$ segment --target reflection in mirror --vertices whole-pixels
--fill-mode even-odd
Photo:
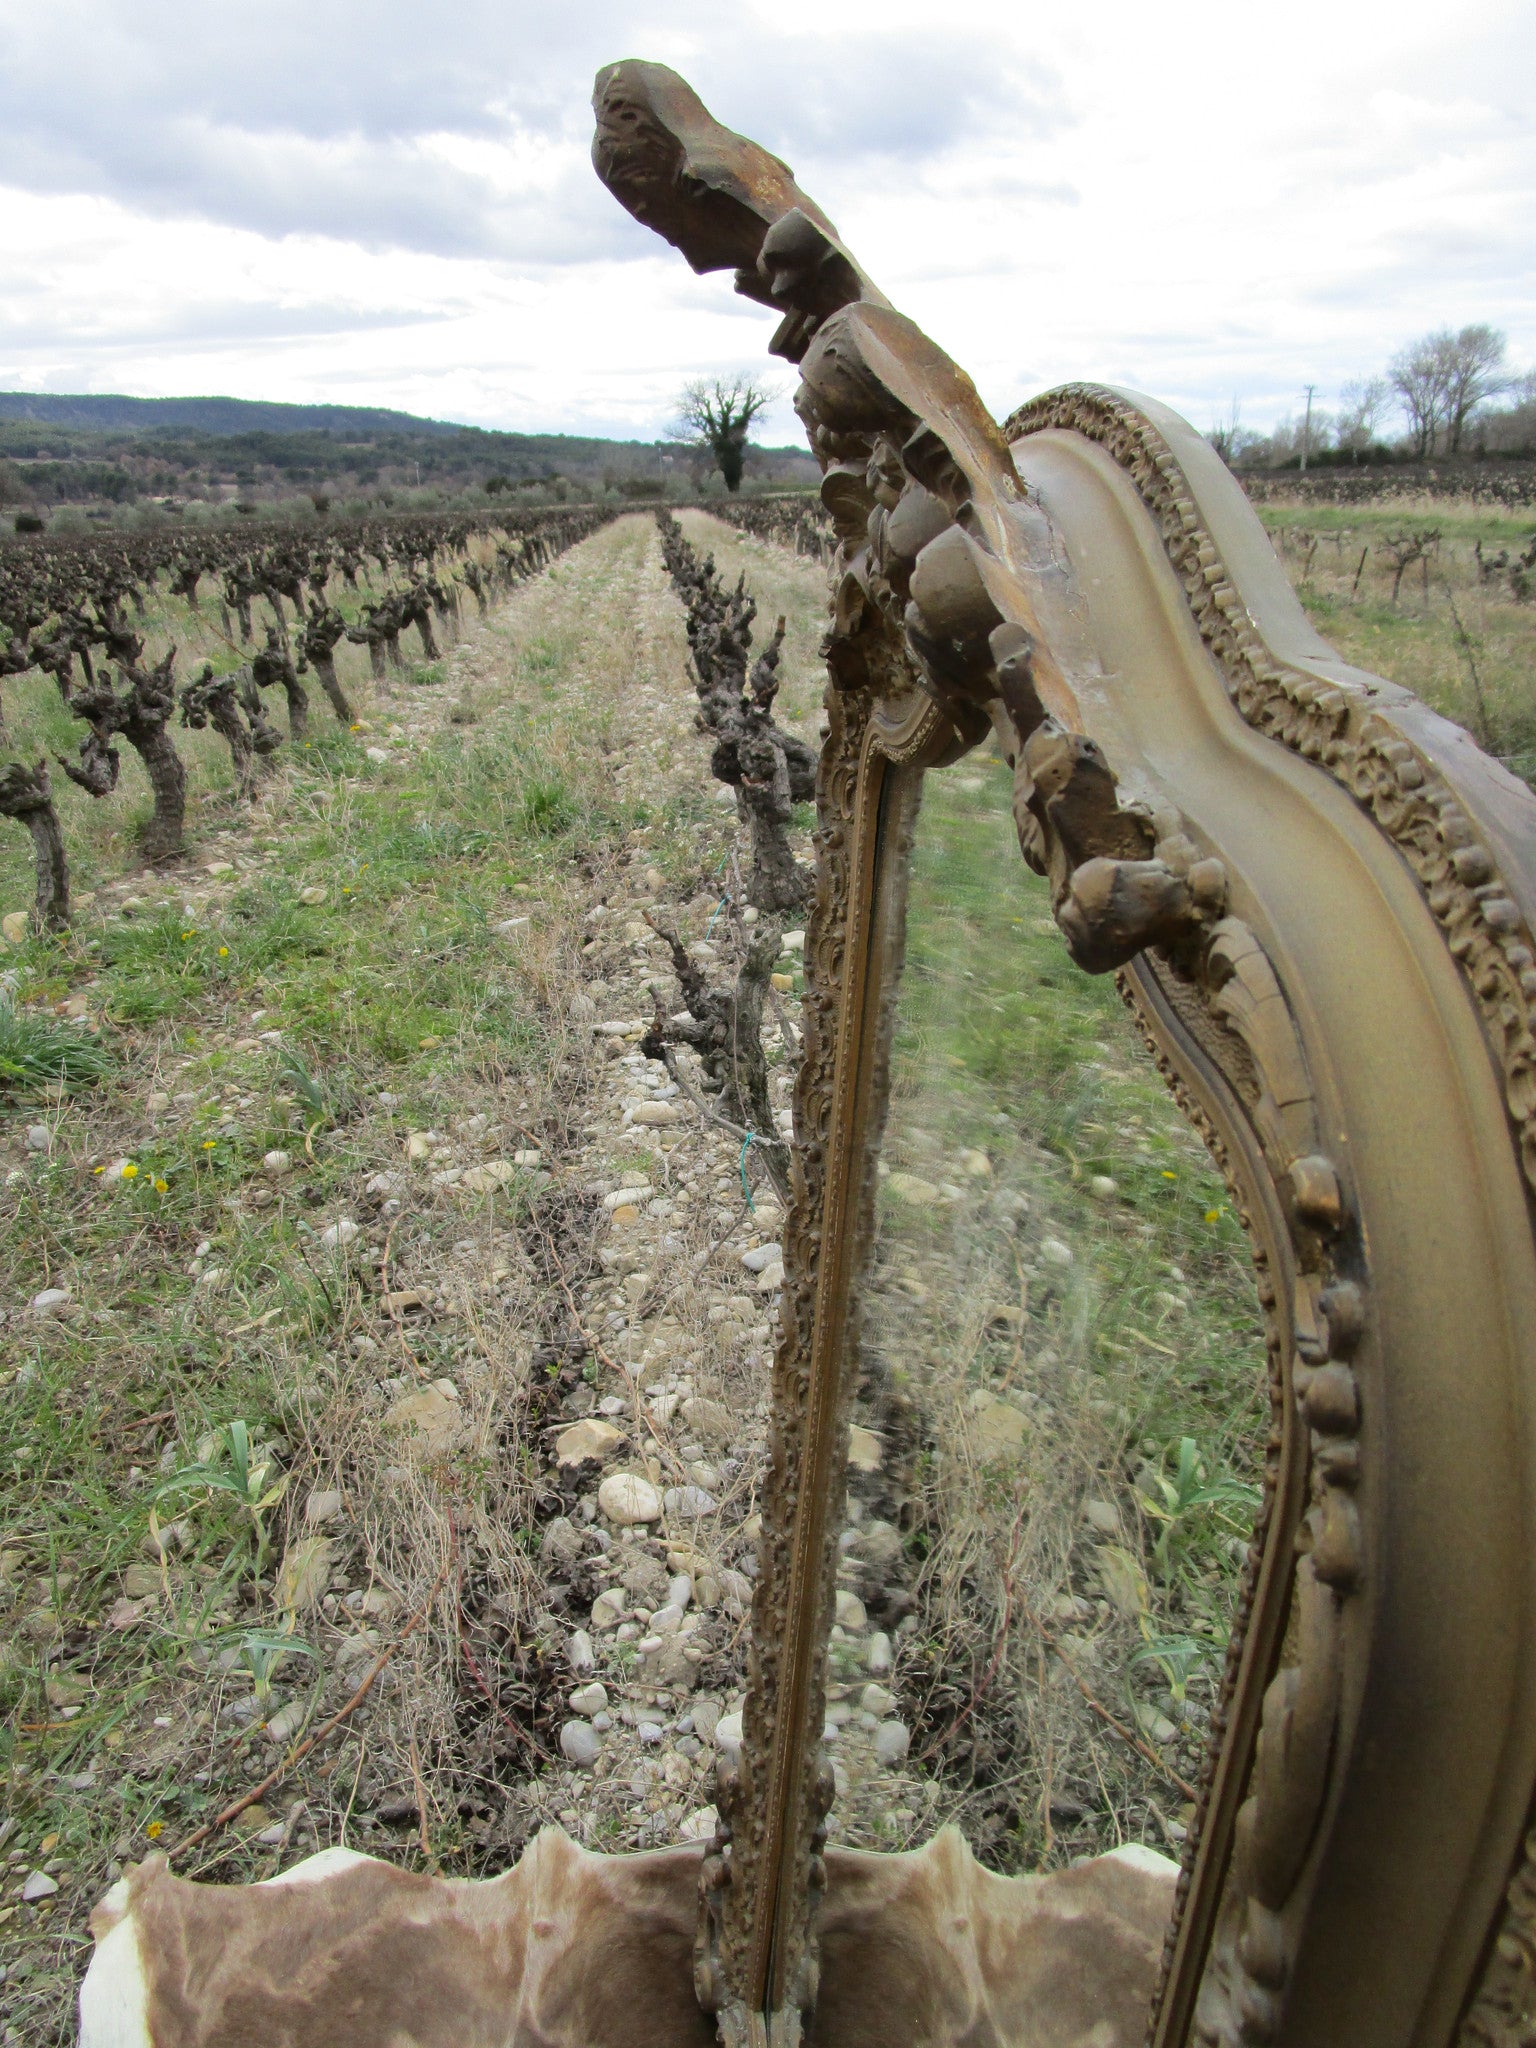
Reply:
[[[867,1288],[828,1719],[839,1779],[831,1839],[898,1850],[955,1821],[984,1865],[1005,1874],[1054,1867],[1130,1842],[1179,1856],[1252,1522],[1268,1415],[1262,1324],[1243,1232],[1224,1184],[1171,1098],[1111,980],[1085,977],[1068,962],[1044,889],[1018,857],[1008,768],[989,750],[926,776],[916,832],[872,1270]]]

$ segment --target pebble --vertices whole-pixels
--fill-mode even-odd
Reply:
[[[991,1178],[993,1171],[992,1163],[986,1152],[976,1148],[964,1150],[960,1155],[960,1164],[964,1172],[971,1177],[980,1179]]]
[[[719,1504],[714,1496],[705,1489],[695,1484],[666,1489],[665,1506],[668,1514],[695,1519],[713,1512]]]
[[[573,1673],[582,1676],[595,1670],[595,1654],[591,1637],[586,1630],[573,1630],[565,1645],[567,1661]]]
[[[263,1156],[262,1167],[267,1174],[276,1177],[287,1173],[291,1167],[291,1155],[285,1150],[275,1149],[269,1151]]]
[[[588,1720],[575,1719],[562,1724],[559,1739],[561,1752],[567,1760],[580,1768],[588,1767],[596,1761],[601,1749],[601,1739]]]
[[[885,1184],[889,1190],[908,1203],[915,1206],[933,1206],[942,1199],[939,1187],[924,1178],[904,1172],[891,1172]]]
[[[888,1634],[878,1630],[869,1637],[866,1649],[865,1664],[870,1673],[877,1676],[888,1675],[892,1668],[893,1660],[891,1640]]]
[[[353,1219],[342,1217],[320,1233],[320,1244],[327,1248],[339,1248],[349,1244],[360,1235],[360,1227]]]
[[[598,1508],[608,1519],[622,1526],[653,1522],[661,1519],[662,1502],[655,1487],[647,1479],[631,1473],[617,1473],[604,1480],[598,1490]]]
[[[910,1732],[899,1719],[882,1722],[875,1732],[875,1752],[878,1761],[889,1766],[898,1763],[907,1757],[910,1746]]]
[[[718,1811],[713,1805],[707,1805],[688,1814],[678,1826],[678,1840],[685,1842],[708,1840],[712,1838],[718,1824]]]
[[[1099,1201],[1111,1201],[1118,1192],[1118,1184],[1112,1177],[1105,1175],[1093,1175],[1088,1182],[1089,1194]]]
[[[57,1894],[60,1888],[56,1880],[41,1870],[33,1870],[24,1881],[21,1895],[24,1903],[35,1903]]]
[[[469,1169],[462,1174],[461,1185],[472,1193],[489,1193],[506,1186],[515,1178],[517,1169],[512,1162],[505,1160],[494,1160]]]
[[[56,1314],[70,1302],[71,1290],[67,1287],[51,1287],[42,1290],[32,1298],[31,1307],[39,1315]]]
[[[320,1524],[332,1519],[341,1513],[343,1502],[340,1490],[317,1490],[311,1492],[306,1501],[304,1511],[305,1521],[310,1524]]]
[[[323,904],[326,900],[326,891],[323,886],[312,885],[299,893],[298,901],[302,904],[312,906]]]
[[[837,1589],[835,1601],[835,1620],[846,1629],[861,1631],[867,1626],[867,1615],[863,1601],[856,1595],[845,1589]]]
[[[46,1125],[39,1124],[28,1127],[24,1141],[28,1150],[35,1153],[45,1154],[51,1151],[54,1142],[51,1130]]]
[[[405,1142],[405,1152],[408,1159],[417,1162],[424,1161],[430,1157],[433,1147],[433,1140],[425,1133],[418,1132],[409,1134]]]
[[[896,1703],[895,1698],[886,1687],[873,1682],[864,1688],[860,1696],[860,1712],[872,1714],[879,1719],[884,1719],[893,1713]]]
[[[781,950],[786,953],[798,952],[803,953],[805,945],[805,932],[801,930],[791,930],[784,933],[781,943]]]
[[[759,1274],[775,1263],[782,1265],[782,1246],[775,1242],[761,1245],[741,1253],[741,1263],[746,1270],[754,1274]]]
[[[576,1466],[588,1460],[607,1458],[624,1440],[623,1432],[608,1422],[588,1417],[561,1431],[556,1440],[556,1456],[559,1467]]]
[[[625,1186],[603,1197],[603,1207],[611,1215],[621,1208],[633,1206],[651,1197],[654,1191],[650,1183],[642,1181]]]
[[[1089,1498],[1084,1501],[1082,1511],[1083,1519],[1099,1534],[1110,1537],[1118,1537],[1121,1532],[1119,1513],[1111,1503],[1097,1498]]]
[[[268,1719],[263,1732],[269,1741],[279,1745],[287,1743],[303,1725],[305,1718],[305,1703],[301,1700],[296,1700],[288,1703]]]
[[[1042,1240],[1040,1246],[1040,1255],[1049,1264],[1064,1268],[1074,1264],[1074,1255],[1071,1248],[1061,1240],[1053,1237],[1047,1237]]]
[[[743,1738],[743,1715],[739,1710],[719,1716],[711,1733],[711,1737],[716,1747],[730,1759],[734,1759],[739,1754]],[[697,1728],[699,1718],[695,1712],[695,1722]]]
[[[647,1127],[660,1127],[674,1125],[684,1121],[686,1112],[681,1106],[672,1102],[654,1101],[641,1104],[625,1112],[624,1122]]]
[[[883,1460],[883,1441],[876,1433],[858,1425],[851,1425],[849,1433],[848,1464],[855,1470],[864,1473],[874,1473],[880,1471]]]
[[[707,1742],[714,1739],[721,1716],[721,1709],[716,1701],[706,1698],[695,1702],[690,1716],[695,1734]]]
[[[609,1697],[605,1686],[600,1682],[593,1682],[573,1690],[569,1696],[569,1704],[575,1713],[587,1719],[607,1711],[609,1703]]]
[[[591,1626],[598,1631],[615,1627],[621,1622],[625,1612],[626,1602],[625,1595],[621,1589],[611,1588],[599,1594],[593,1603],[591,1611]]]

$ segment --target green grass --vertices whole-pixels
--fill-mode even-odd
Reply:
[[[1517,599],[1506,576],[1484,584],[1478,574],[1473,544],[1481,541],[1485,555],[1504,550],[1517,555],[1536,534],[1536,516],[1515,517],[1468,504],[1430,502],[1393,508],[1268,504],[1257,509],[1317,629],[1348,661],[1407,686],[1433,708],[1470,730],[1479,743],[1536,787],[1536,599]],[[1393,570],[1382,541],[1389,535],[1437,528],[1442,536],[1425,576],[1419,562],[1407,568],[1395,606],[1391,600]],[[1366,565],[1355,584],[1363,551]]]

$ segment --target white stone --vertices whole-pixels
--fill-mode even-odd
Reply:
[[[264,1733],[269,1741],[279,1745],[286,1744],[301,1728],[305,1719],[305,1704],[301,1699],[287,1703],[269,1718],[265,1725]]]
[[[304,1512],[306,1522],[312,1524],[323,1523],[334,1518],[342,1512],[343,1496],[339,1490],[317,1490],[310,1493],[306,1501]]]
[[[801,930],[791,930],[784,933],[781,943],[782,950],[786,953],[799,952],[803,953],[805,944],[805,932]]]
[[[481,1194],[493,1192],[508,1185],[515,1177],[517,1169],[510,1160],[493,1160],[465,1170],[461,1178],[461,1185],[470,1192]]]
[[[287,1173],[291,1167],[291,1156],[286,1150],[274,1149],[269,1151],[263,1156],[262,1165],[263,1169],[268,1175],[276,1177]]]
[[[1049,1264],[1064,1268],[1074,1264],[1074,1255],[1071,1248],[1061,1240],[1053,1237],[1047,1237],[1041,1241],[1040,1256]]]
[[[693,1594],[693,1581],[687,1573],[678,1573],[669,1580],[667,1605],[676,1607],[681,1612],[687,1609]]]
[[[713,1743],[729,1758],[733,1758],[739,1754],[743,1738],[743,1724],[741,1711],[735,1711],[720,1716],[712,1732]]]
[[[566,1659],[573,1673],[584,1675],[595,1669],[595,1655],[592,1640],[587,1631],[578,1629],[571,1632],[566,1643]]]
[[[60,1886],[54,1878],[39,1870],[33,1870],[24,1881],[21,1894],[23,1902],[31,1904],[53,1896],[58,1893]]]
[[[601,1739],[587,1720],[571,1720],[562,1725],[559,1739],[561,1751],[568,1761],[582,1768],[587,1767],[595,1762],[600,1752]]]
[[[782,1263],[782,1246],[775,1241],[749,1249],[741,1254],[741,1263],[748,1272],[759,1274],[774,1263]]]
[[[32,1298],[31,1308],[40,1315],[56,1314],[71,1301],[71,1290],[66,1286],[43,1289]]]
[[[695,1519],[713,1512],[719,1504],[705,1488],[694,1485],[667,1489],[665,1496],[665,1507],[669,1514],[686,1518]]]
[[[940,1190],[935,1184],[919,1176],[904,1172],[892,1172],[884,1183],[890,1191],[909,1204],[915,1206],[933,1206],[941,1200]]]
[[[755,1284],[758,1292],[764,1294],[770,1294],[782,1286],[784,1278],[784,1267],[781,1261],[773,1261],[758,1274]]]
[[[651,1633],[658,1637],[677,1633],[683,1619],[683,1608],[669,1603],[653,1611],[650,1624]]]
[[[405,1150],[407,1158],[416,1162],[424,1161],[430,1157],[433,1147],[433,1140],[424,1132],[410,1133],[405,1142]]]
[[[845,1589],[840,1589],[836,1592],[835,1605],[835,1620],[846,1629],[861,1631],[867,1626],[867,1616],[864,1604],[858,1596]]]
[[[45,1154],[51,1151],[54,1142],[52,1133],[46,1125],[37,1124],[27,1128],[25,1140],[27,1149],[35,1153]]]
[[[599,1488],[598,1501],[600,1511],[610,1520],[622,1526],[658,1521],[662,1513],[662,1503],[656,1489],[649,1480],[633,1473],[616,1473],[604,1480]]]
[[[682,1842],[711,1840],[718,1823],[717,1809],[712,1805],[707,1805],[688,1814],[678,1826],[677,1837]]]
[[[1111,1201],[1118,1192],[1118,1184],[1112,1177],[1105,1175],[1095,1175],[1090,1177],[1088,1184],[1090,1194],[1096,1199],[1103,1201]]]
[[[619,1188],[603,1198],[604,1209],[611,1214],[620,1207],[635,1205],[650,1198],[654,1191],[650,1183],[642,1181]]]
[[[520,1149],[513,1152],[512,1159],[515,1166],[536,1170],[543,1166],[543,1156],[540,1151],[531,1149]]]
[[[883,1460],[883,1441],[876,1433],[858,1425],[851,1425],[849,1433],[848,1463],[854,1470],[866,1473],[873,1473],[880,1470]]]
[[[986,1152],[972,1147],[962,1152],[960,1156],[960,1163],[965,1173],[971,1177],[981,1179],[990,1178],[993,1171],[992,1164]]]
[[[865,1659],[866,1668],[872,1675],[881,1676],[889,1674],[892,1668],[893,1658],[891,1639],[888,1634],[881,1630],[870,1635],[866,1648]]]
[[[875,1752],[878,1761],[886,1765],[893,1765],[902,1761],[907,1756],[910,1746],[910,1732],[899,1719],[882,1722],[875,1734]]]
[[[896,1703],[895,1698],[886,1687],[874,1682],[864,1687],[860,1699],[860,1711],[875,1715],[877,1719],[884,1719],[893,1713]]]
[[[320,1233],[320,1242],[322,1246],[333,1249],[345,1247],[360,1235],[360,1226],[352,1219],[344,1217],[339,1219]]]
[[[587,1719],[607,1711],[609,1700],[606,1688],[601,1682],[592,1682],[573,1690],[569,1696],[569,1704],[575,1713]]]

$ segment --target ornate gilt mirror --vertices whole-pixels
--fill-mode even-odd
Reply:
[[[151,1857],[97,1909],[83,2041],[231,2048],[265,2025],[299,2048],[708,2048],[1513,2048],[1536,2041],[1536,948],[1536,798],[1409,692],[1343,664],[1310,628],[1238,483],[1190,426],[1153,402],[1086,384],[1046,393],[998,427],[964,373],[879,293],[781,162],[717,124],[675,73],[630,61],[599,75],[595,165],[615,197],[704,271],[775,310],[837,541],[782,1292],[741,1745],[720,1772],[714,1839],[604,1857],[546,1826],[510,1871],[471,1885],[335,1848],[262,1885],[196,1886]],[[1036,992],[1066,977],[1101,977],[1069,1032]]]
[[[1525,1847],[1536,1771],[1532,1404],[1536,806],[1525,787],[1402,689],[1342,664],[1307,624],[1238,485],[1197,433],[1149,400],[1069,385],[995,425],[965,374],[883,298],[780,162],[728,130],[664,67],[625,62],[598,77],[595,163],[614,196],[702,271],[734,269],[738,292],[773,307],[837,537],[794,1186],[744,1745],[704,1867],[696,1984],[725,2041],[1119,2042],[1249,2044],[1393,2048],[1534,2038],[1536,1894]],[[1205,1507],[1232,1558],[1230,1611],[1204,1610],[1207,1706],[1164,1730],[1098,1694],[1084,1665],[1071,1558],[1087,1510],[1104,1592],[1136,1616],[1135,1556],[1114,1541],[1121,1504],[1084,1469],[1051,1490],[1051,1404],[1097,1398],[1069,1357],[1072,1243],[1052,1233],[1052,1206],[1115,1196],[1092,1162],[1065,1193],[1030,1180],[1043,1115],[1126,1104],[1139,1078],[1122,1040],[1045,1050],[1017,1011],[1028,936],[1049,916],[1061,971],[1108,975],[1209,1163],[1155,1164],[1157,1119],[1143,1103],[1131,1169],[1184,1174],[1216,1236],[1199,1280],[1227,1293],[1232,1339],[1218,1365],[1192,1358],[1176,1321],[1098,1390],[1105,1460],[1137,1455],[1135,1389],[1163,1372],[1204,1372],[1227,1463],[1148,1466],[1141,1500]],[[1068,1685],[1111,1727],[1181,1863],[1177,1879],[1124,1896],[1101,1925],[1084,1893],[1057,1914],[1090,1930],[1070,1956],[1030,1918],[1041,1893],[985,1875],[943,1821],[955,1819],[994,1872],[1048,1865],[1082,1758],[1052,1760],[1052,1689]],[[839,1606],[913,1500],[927,1530],[920,1567],[895,1599],[924,1645],[928,1689],[883,1815],[828,1742],[882,1674],[850,1670]],[[968,1532],[944,1519],[945,1459],[967,1461],[981,1505]],[[1122,1242],[1113,1287],[1187,1299],[1183,1270],[1149,1274]],[[1190,1657],[1141,1630],[1173,1705],[1190,1706]],[[962,1683],[947,1686],[942,1627],[973,1608]]]

